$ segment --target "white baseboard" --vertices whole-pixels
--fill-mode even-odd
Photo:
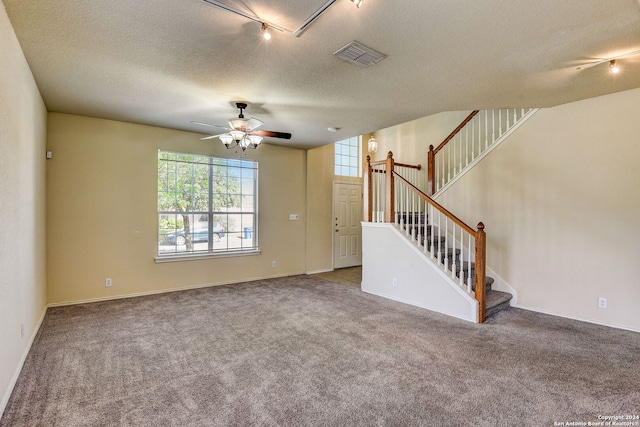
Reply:
[[[234,284],[257,281],[261,280],[286,277],[306,274],[303,272],[296,273],[291,273],[258,277],[214,283],[202,284],[183,287],[156,290],[112,296],[87,299],[61,302],[48,304],[48,307],[56,307],[74,305],[106,301],[138,297],[183,291],[197,289]]]
[[[370,290],[366,290],[362,289],[363,292],[380,297],[398,302],[417,307],[430,311],[438,313],[469,322],[473,323],[477,323],[477,309],[475,313],[471,312],[468,318],[461,315],[455,313],[451,313],[421,304],[392,295],[379,292],[374,292]]]
[[[307,275],[311,275],[316,274],[325,273],[334,271],[336,269],[331,268],[330,269],[326,269],[310,271],[306,272]]]
[[[579,321],[592,324],[624,330],[640,333],[640,329],[631,328],[626,326],[596,321],[588,319],[564,315],[544,310],[538,308],[530,307],[522,305],[513,305],[513,307],[525,310],[539,313],[562,318]]]
[[[45,317],[47,309],[46,310],[46,306],[40,317],[34,330],[29,339],[28,345],[25,348],[9,384],[9,386],[0,402],[0,419],[7,405],[18,379],[22,369],[27,356],[32,346],[36,336],[38,332]]]
[[[492,285],[492,289],[495,290],[509,293],[513,296],[510,302],[510,306],[514,307],[517,306],[518,299],[518,295],[516,290],[508,284],[505,280],[489,267],[486,267],[486,276],[494,278],[494,284]]]

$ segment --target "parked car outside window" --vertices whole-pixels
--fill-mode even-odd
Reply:
[[[186,240],[184,228],[173,233],[167,233],[165,242],[168,244],[181,246],[186,244]],[[208,242],[209,233],[207,223],[203,226],[197,227],[191,233],[191,242]],[[221,238],[225,236],[225,230],[223,226],[214,221],[213,234],[214,241],[220,240]]]

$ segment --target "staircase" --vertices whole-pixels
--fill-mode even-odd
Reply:
[[[394,224],[397,230],[423,254],[446,278],[447,287],[457,287],[467,294],[463,297],[470,303],[477,301],[477,322],[482,323],[486,318],[509,306],[513,295],[493,289],[495,279],[486,276],[486,236],[483,223],[479,222],[475,230],[436,202],[435,198],[452,185],[463,175],[488,154],[537,111],[536,109],[508,109],[473,111],[438,147],[429,146],[426,172],[422,166],[396,163],[393,158],[393,153],[389,152],[385,160],[373,161],[367,155],[365,185],[366,221],[373,223],[385,223]]]
[[[461,280],[463,284],[471,283],[471,290],[475,292],[475,262],[462,260],[461,249],[447,246],[447,238],[432,225],[428,225],[428,215],[421,213],[401,213],[400,218],[400,227],[407,235],[415,237],[419,236],[418,244],[431,254],[432,258]],[[512,297],[510,293],[499,291],[491,289],[495,279],[485,275],[485,316],[490,317],[503,310],[510,307]]]

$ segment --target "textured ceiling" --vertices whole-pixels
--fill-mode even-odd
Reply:
[[[609,73],[608,63],[578,71],[578,65],[640,49],[640,6],[637,0],[408,0],[402,1],[366,0],[359,10],[348,0],[336,0],[301,37],[276,31],[269,43],[260,38],[260,24],[199,0],[47,0],[2,0],[42,95],[48,110],[207,133],[190,120],[221,124],[237,114],[232,102],[240,100],[250,103],[246,113],[265,122],[264,129],[293,133],[291,141],[268,139],[264,142],[307,148],[380,129],[442,111],[498,107],[546,107],[595,96],[640,87],[640,55],[619,59],[622,71],[616,75]],[[224,2],[292,31],[327,0],[241,0]],[[358,67],[332,56],[335,51],[355,40],[389,56],[372,67]],[[341,128],[336,134],[327,132],[328,126]]]

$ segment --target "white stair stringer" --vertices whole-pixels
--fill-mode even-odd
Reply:
[[[451,278],[450,273],[446,271],[444,266],[434,262],[423,251],[420,246],[408,239],[394,223],[376,223],[362,222],[362,248],[363,256],[361,289],[365,292],[476,323],[478,322],[479,304],[470,294]]]

